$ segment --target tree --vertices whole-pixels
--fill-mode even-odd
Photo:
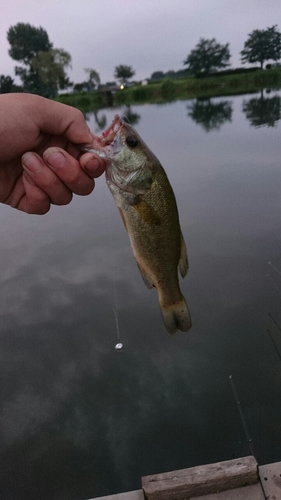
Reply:
[[[244,44],[244,48],[241,52],[241,56],[242,63],[248,62],[251,63],[255,63],[259,62],[262,70],[264,62],[270,59],[276,61],[281,58],[281,33],[277,30],[277,25],[273,25],[265,30],[253,30],[248,36],[248,38]]]
[[[71,58],[70,54],[62,49],[52,49],[47,52],[41,51],[31,61],[31,67],[39,76],[46,88],[49,97],[55,97],[57,94],[59,89],[63,89],[70,85],[69,80],[64,69],[71,65]]]
[[[135,73],[131,66],[121,65],[120,65],[116,67],[114,71],[114,77],[118,80],[123,84],[125,85],[127,82]]]
[[[10,27],[7,33],[7,39],[11,46],[8,52],[12,59],[19,61],[26,65],[29,65],[32,59],[37,56],[40,51],[48,51],[52,48],[52,44],[49,40],[48,34],[42,27],[36,28],[29,24],[19,23],[16,26]]]
[[[92,90],[100,85],[100,77],[97,71],[93,69],[89,68],[85,68],[84,71],[89,74],[88,82],[89,90]]]
[[[188,65],[188,67],[190,74],[204,73],[209,74],[210,72],[220,68],[224,68],[229,65],[230,54],[229,49],[229,44],[222,45],[217,42],[215,38],[209,40],[201,38],[195,48],[190,53],[186,59],[183,63],[184,65]]]
[[[52,49],[52,45],[49,39],[47,32],[41,27],[37,28],[25,23],[18,23],[17,25],[10,27],[7,33],[7,39],[10,44],[9,55],[15,60],[21,62],[24,66],[15,66],[15,73],[22,80],[23,86],[23,91],[34,93],[37,93],[44,96],[48,96],[48,89],[40,77],[38,72],[32,67],[31,63],[34,58],[38,56],[39,52],[47,52]]]
[[[14,81],[10,76],[0,75],[0,94],[9,93],[14,91],[15,89]]]
[[[165,78],[163,77],[165,76],[163,71],[156,71],[152,73],[150,78],[152,79],[150,80],[157,80]]]
[[[22,91],[25,92],[36,93],[43,96],[48,96],[46,88],[39,76],[31,67],[15,66],[15,75],[19,77],[22,81]]]
[[[70,83],[64,69],[70,66],[71,58],[70,54],[62,49],[55,49],[49,39],[47,32],[41,27],[37,28],[29,24],[19,23],[16,26],[10,27],[7,33],[7,38],[10,45],[9,54],[13,59],[22,63],[22,66],[15,66],[15,74],[20,77],[23,83],[23,91],[27,92],[36,93],[48,97],[55,97],[59,88],[64,88]]]

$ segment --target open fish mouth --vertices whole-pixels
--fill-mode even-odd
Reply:
[[[104,147],[110,145],[114,140],[116,136],[121,129],[123,125],[123,123],[119,115],[115,115],[115,116],[112,123],[106,130],[101,133],[103,134],[96,139],[98,139],[101,146],[102,147]]]
[[[115,116],[110,126],[99,136],[94,136],[93,141],[91,145],[86,145],[79,148],[85,152],[92,152],[97,154],[101,157],[105,159],[110,158],[116,154],[121,151],[122,145],[122,141],[120,136],[120,132],[123,126],[123,123],[119,115],[115,115]]]

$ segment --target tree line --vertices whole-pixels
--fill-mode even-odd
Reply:
[[[20,78],[22,85],[16,85],[12,76],[0,75],[0,93],[15,92],[29,92],[52,98],[56,96],[59,90],[62,90],[74,85],[70,81],[66,71],[71,65],[71,55],[64,49],[54,47],[50,40],[47,32],[41,27],[37,28],[27,23],[19,23],[14,26],[10,27],[7,33],[7,39],[10,45],[8,53],[12,59],[22,64],[15,66],[15,75]],[[136,73],[130,66],[120,65],[115,68],[114,76],[123,84]],[[94,90],[100,83],[100,78],[98,72],[90,68],[84,68],[88,76],[87,83],[87,90]]]
[[[264,63],[269,60],[278,61],[281,57],[281,33],[277,30],[277,24],[264,30],[253,30],[248,36],[243,49],[240,53],[242,63],[259,63],[262,70]],[[203,73],[208,74],[222,68],[225,68],[230,65],[229,62],[231,56],[228,43],[224,45],[218,43],[215,38],[209,40],[201,38],[199,42],[196,46],[189,54],[183,63],[188,66],[190,74],[198,74]]]
[[[100,84],[100,77],[96,70],[89,68],[84,68],[88,77],[86,82],[74,85],[70,80],[67,75],[67,70],[71,65],[71,55],[62,48],[54,48],[46,31],[41,27],[37,28],[26,23],[18,23],[17,25],[10,27],[7,33],[7,39],[10,45],[9,54],[12,59],[22,64],[15,67],[15,75],[20,78],[22,85],[18,86],[14,83],[14,79],[10,76],[0,75],[0,94],[14,91],[35,93],[47,97],[55,97],[59,91],[73,86],[78,90],[95,90]],[[231,56],[228,43],[224,45],[218,43],[216,39],[207,39],[201,38],[195,48],[191,51],[183,62],[187,70],[181,70],[174,74],[206,75],[228,67]],[[259,64],[262,70],[265,62],[270,60],[277,61],[281,58],[281,34],[276,25],[263,30],[254,30],[249,35],[240,54],[242,63]],[[114,69],[114,77],[124,86],[135,73],[131,66],[119,65]],[[163,73],[159,71],[151,75],[152,79],[160,78]]]

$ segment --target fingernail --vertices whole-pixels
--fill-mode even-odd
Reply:
[[[42,171],[43,167],[43,166],[40,160],[35,154],[31,152],[27,152],[22,156],[22,160],[23,168],[25,168],[29,171],[33,173],[38,173]]]
[[[64,155],[60,152],[59,152],[55,151],[57,152],[52,152],[45,154],[44,153],[44,157],[50,166],[56,168],[61,168],[65,166],[66,164],[66,159]]]

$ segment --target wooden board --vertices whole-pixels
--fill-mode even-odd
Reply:
[[[256,483],[256,484],[233,489],[221,492],[203,496],[190,498],[189,500],[266,500],[260,483]]]
[[[178,500],[191,498],[200,496],[257,483],[259,479],[257,463],[253,456],[249,456],[238,459],[211,464],[159,474],[142,477],[142,485],[145,495],[148,500]]]
[[[108,496],[98,497],[88,500],[144,500],[144,495],[143,490],[134,490],[136,491],[131,491],[123,493]]]
[[[267,499],[270,500],[281,500],[281,462],[277,462],[272,464],[264,465],[259,467],[259,474],[262,485]]]

